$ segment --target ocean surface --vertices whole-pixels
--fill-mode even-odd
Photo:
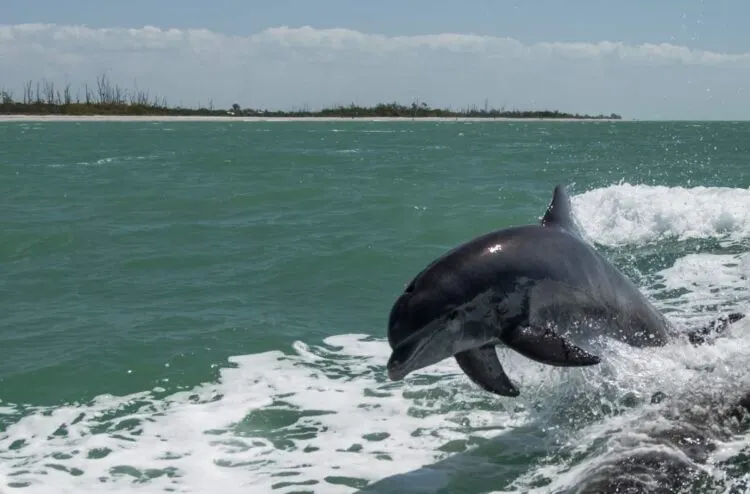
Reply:
[[[498,348],[501,361],[522,392],[518,398],[502,398],[480,391],[449,359],[394,384],[386,378],[386,322],[392,304],[407,282],[430,261],[461,242],[493,229],[539,221],[558,182],[569,186],[575,214],[587,237],[646,293],[680,331],[697,328],[730,311],[747,311],[750,297],[750,123],[712,122],[342,122],[243,123],[115,122],[0,122],[0,493],[176,492],[181,493],[592,493],[603,477],[642,482],[639,492],[741,493],[750,490],[750,428],[747,417],[728,411],[750,388],[750,322],[740,321],[712,344],[694,347],[679,339],[662,349],[635,349],[612,343],[602,365],[583,369],[546,367]]]

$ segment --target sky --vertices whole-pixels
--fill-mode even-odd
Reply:
[[[620,0],[476,0],[461,2],[414,0],[277,0],[261,2],[250,0],[130,0],[124,3],[87,0],[3,0],[0,10],[0,86],[20,97],[24,81],[51,80],[59,85],[70,83],[74,90],[104,74],[122,87],[145,89],[175,105],[228,107],[237,102],[243,107],[282,109],[396,101],[408,104],[415,100],[435,106],[458,108],[470,105],[528,109],[550,109],[586,113],[616,113],[635,119],[750,119],[750,6],[748,0]]]

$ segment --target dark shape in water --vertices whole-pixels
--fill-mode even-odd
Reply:
[[[740,434],[746,433],[750,419],[750,393],[736,399],[725,400],[723,396],[715,401],[693,396],[670,404],[654,412],[658,417],[653,416],[639,417],[639,426],[632,433],[641,438],[637,448],[626,448],[621,451],[602,452],[600,463],[587,472],[574,487],[566,491],[572,494],[614,494],[629,493],[670,494],[676,492],[746,492],[738,490],[727,490],[725,483],[733,475],[725,476],[725,471],[716,479],[701,468],[717,448],[717,441],[728,441]],[[726,465],[714,464],[714,468],[723,471]]]

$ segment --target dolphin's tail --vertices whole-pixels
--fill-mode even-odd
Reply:
[[[738,313],[731,313],[725,316],[722,316],[713,321],[706,326],[697,330],[688,333],[688,340],[694,345],[700,345],[709,342],[709,339],[713,336],[719,336],[732,324],[744,318],[746,314]]]

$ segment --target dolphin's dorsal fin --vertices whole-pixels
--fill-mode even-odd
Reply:
[[[541,221],[542,226],[554,226],[568,230],[572,232],[578,232],[572,217],[571,210],[570,200],[565,187],[560,184],[555,187],[552,200],[547,209]]]

